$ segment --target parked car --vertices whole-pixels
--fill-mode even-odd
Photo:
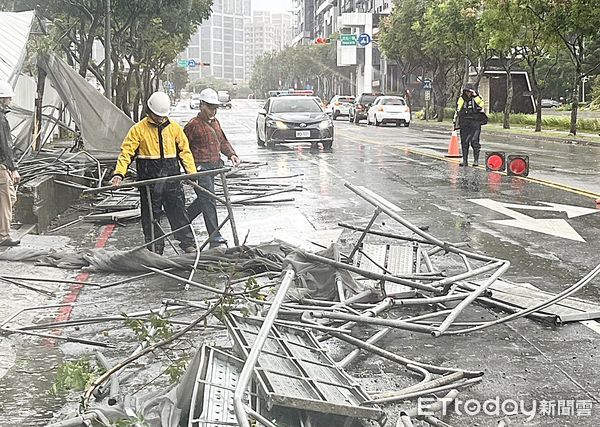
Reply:
[[[411,114],[404,98],[397,96],[378,96],[368,110],[367,115],[367,124],[374,124],[377,126],[387,123],[394,123],[398,126],[409,126]]]
[[[340,116],[348,116],[351,104],[353,103],[355,98],[352,96],[335,95],[330,101],[327,107],[326,111],[332,115],[333,120],[336,120]]]
[[[232,108],[231,99],[229,93],[226,91],[218,91],[218,99],[220,103],[220,107],[222,108],[226,108],[230,109]]]
[[[357,97],[351,105],[349,109],[349,121],[358,124],[362,120],[367,119],[367,112],[372,103],[374,102],[377,97],[383,95],[379,93],[363,93]]]
[[[331,149],[333,142],[334,134],[333,121],[323,110],[316,97],[304,96],[286,96],[268,98],[263,108],[259,110],[256,125],[257,142],[260,147],[266,145],[271,149],[277,144],[302,143],[310,143],[315,149],[320,141],[324,149]]]
[[[201,103],[199,97],[199,95],[193,95],[189,102],[189,105],[190,109],[200,109],[200,105]]]
[[[544,108],[553,108],[560,107],[561,105],[561,103],[555,100],[549,99],[542,99],[541,102],[541,107]]]

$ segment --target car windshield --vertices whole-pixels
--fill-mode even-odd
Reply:
[[[401,106],[405,105],[405,103],[403,99],[399,98],[383,98],[381,102],[382,105],[397,105]]]
[[[368,104],[373,103],[373,101],[378,97],[375,95],[363,95],[360,100],[360,103],[364,104]]]
[[[316,101],[312,98],[281,98],[272,100],[270,113],[304,112],[322,112],[321,108]]]

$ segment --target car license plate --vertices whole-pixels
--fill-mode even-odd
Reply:
[[[310,136],[310,130],[304,130],[302,131],[296,131],[296,137],[301,138],[311,137]]]

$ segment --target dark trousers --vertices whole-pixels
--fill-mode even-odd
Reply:
[[[461,141],[462,155],[465,162],[468,159],[469,147],[473,148],[474,155],[477,160],[478,158],[481,147],[480,142],[481,126],[480,122],[465,120],[460,122],[460,137]]]
[[[202,213],[207,232],[210,236],[218,227],[218,220],[216,208],[216,201],[202,192],[200,189],[194,189],[198,197],[187,207],[187,214],[191,222],[201,213]],[[200,176],[197,181],[198,185],[214,194],[215,190],[214,179],[214,175],[212,176]],[[198,171],[212,170],[222,167],[220,164],[216,165],[205,163],[200,163],[196,165]],[[220,231],[216,231],[211,240],[215,240],[217,238],[222,238]]]
[[[141,187],[140,190],[142,227],[146,243],[152,241],[152,228],[154,231],[154,238],[156,239],[164,234],[158,225],[161,217],[164,210],[172,230],[174,230],[185,227],[174,233],[175,238],[180,242],[180,247],[184,248],[195,245],[193,234],[190,228],[185,226],[190,224],[185,208],[185,197],[181,182],[167,182]],[[164,239],[154,244],[155,252],[162,254],[165,244]],[[152,225],[151,216],[151,212],[155,223]],[[148,200],[148,191],[150,194],[151,201]]]

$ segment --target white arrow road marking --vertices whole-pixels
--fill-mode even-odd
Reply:
[[[511,226],[580,242],[586,242],[569,223],[563,219],[537,219],[509,208],[516,208],[526,210],[535,210],[565,212],[569,218],[576,217],[599,212],[596,210],[568,205],[540,202],[549,205],[548,207],[515,204],[498,202],[490,199],[471,199],[468,200],[479,205],[513,218],[512,220],[496,220],[490,221],[498,224]]]
[[[511,226],[532,231],[548,234],[553,236],[572,240],[582,242],[586,242],[564,219],[538,219],[527,217],[527,219],[497,220],[491,221],[498,224]]]
[[[598,209],[585,208],[577,206],[568,205],[552,203],[548,202],[541,202],[541,201],[537,203],[542,203],[554,207],[558,211],[566,212],[568,218],[573,218],[577,217],[596,213],[600,212]]]

